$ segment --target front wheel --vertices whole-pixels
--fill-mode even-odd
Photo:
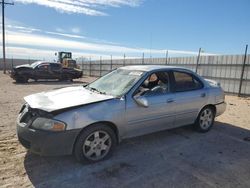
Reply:
[[[16,78],[16,82],[19,83],[27,83],[29,78],[26,76],[19,76]]]
[[[215,114],[214,110],[210,107],[206,107],[202,109],[195,123],[195,128],[200,132],[208,132],[212,127],[214,123]]]
[[[82,163],[89,162],[95,162],[108,158],[111,154],[116,144],[116,137],[114,131],[108,126],[101,124],[97,124],[89,127],[84,130],[83,131],[77,140],[75,146],[74,150],[74,154],[77,160]]]

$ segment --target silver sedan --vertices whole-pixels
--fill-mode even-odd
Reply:
[[[109,157],[117,144],[126,138],[142,135],[154,132],[178,127],[186,125],[193,125],[198,132],[208,132],[212,127],[214,122],[214,118],[224,112],[226,108],[224,93],[221,87],[217,82],[210,80],[206,80],[191,70],[178,67],[145,65],[143,66],[128,66],[117,69],[109,73],[90,84],[82,86],[74,86],[30,95],[24,98],[26,102],[21,109],[17,119],[17,132],[20,143],[32,152],[42,155],[60,155],[73,154],[79,162],[95,162]]]

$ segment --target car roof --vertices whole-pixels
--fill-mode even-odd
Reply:
[[[131,66],[125,66],[120,68],[123,69],[132,70],[139,71],[143,71],[147,72],[152,71],[157,71],[162,69],[167,70],[182,70],[190,72],[194,72],[190,69],[178,66],[161,65],[129,65]]]
[[[192,70],[184,67],[178,66],[162,65],[132,65],[128,66],[120,67],[120,69],[122,69],[138,71],[150,72],[152,71],[171,70],[180,71],[188,73],[192,73],[191,74],[196,76],[197,77],[202,81],[204,85],[207,85],[207,83],[204,79],[204,78],[200,76],[200,75],[196,73]]]
[[[37,61],[33,63],[37,63],[37,65],[44,64],[61,64],[56,62],[40,61]]]

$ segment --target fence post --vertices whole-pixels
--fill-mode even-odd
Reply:
[[[243,79],[244,73],[246,62],[247,55],[248,45],[246,45],[244,58],[243,61],[241,74],[240,81],[239,89],[238,96],[241,96],[241,91]]]
[[[125,57],[126,59],[125,53],[124,53],[123,66],[125,66]]]
[[[144,53],[143,51],[142,58],[142,64],[144,64]]]
[[[168,64],[168,49],[166,52],[166,64]]]
[[[14,63],[13,60],[13,55],[12,58],[12,71],[14,66],[13,63]]]
[[[92,76],[91,71],[91,58],[90,56],[89,67],[89,76]]]
[[[99,76],[100,74],[100,78],[102,74],[101,75],[102,69],[102,56],[100,56],[100,70],[99,68],[100,72]]]
[[[82,72],[83,70],[83,57],[82,59]]]
[[[197,73],[198,69],[199,60],[200,58],[201,48],[199,48],[198,57],[197,57],[196,70],[195,72]]]
[[[111,58],[110,67],[110,71],[112,71],[112,56],[111,54]]]

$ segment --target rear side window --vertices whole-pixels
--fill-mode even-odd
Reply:
[[[185,91],[189,91],[194,90],[201,89],[203,86],[202,82],[197,78],[190,74],[184,72],[180,72],[174,71],[173,73],[175,81],[175,91],[180,92]]]
[[[59,64],[53,63],[51,65],[50,63],[51,70],[59,70],[61,68],[61,64],[57,63]]]

